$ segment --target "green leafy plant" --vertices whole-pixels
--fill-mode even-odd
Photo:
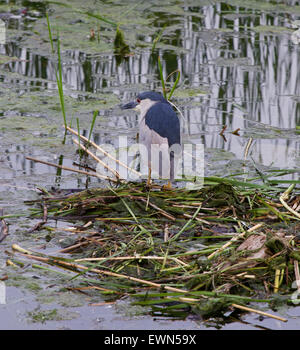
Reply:
[[[179,82],[180,78],[180,71],[178,70],[176,70],[169,74],[167,78],[165,79],[164,79],[162,66],[161,61],[159,56],[158,59],[158,65],[160,77],[162,85],[163,95],[167,100],[170,100]],[[167,91],[166,84],[167,80],[174,74],[176,73],[177,71],[177,77],[173,85],[169,94],[167,96]]]

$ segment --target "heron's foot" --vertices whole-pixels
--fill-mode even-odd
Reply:
[[[148,177],[147,179],[146,186],[149,190],[152,186],[152,182],[151,177]]]
[[[150,180],[151,181],[147,180],[146,185],[147,187],[151,187],[152,185],[152,181]]]
[[[172,182],[170,181],[169,180],[167,185],[163,185],[162,188],[164,190],[172,190]]]

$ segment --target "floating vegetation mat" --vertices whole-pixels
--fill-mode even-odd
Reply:
[[[199,190],[174,189],[164,190],[156,184],[150,189],[141,183],[130,183],[112,187],[92,189],[70,194],[44,193],[39,200],[27,202],[32,207],[32,217],[41,217],[42,221],[32,229],[41,229],[50,219],[72,221],[75,227],[67,228],[74,239],[72,243],[60,250],[56,257],[26,250],[14,244],[15,258],[20,255],[52,266],[51,271],[58,271],[62,268],[72,271],[72,280],[77,279],[83,281],[80,288],[86,292],[93,290],[102,294],[101,302],[112,302],[126,296],[136,305],[145,306],[145,312],[157,316],[184,318],[191,314],[204,318],[223,315],[230,310],[255,312],[284,321],[282,317],[274,315],[279,305],[296,305],[300,287],[299,263],[300,259],[300,246],[297,234],[300,226],[299,206],[300,196],[296,183],[287,188],[280,187],[280,182],[266,181],[263,185],[228,178],[206,177],[203,188]],[[273,309],[272,315],[263,311]]]

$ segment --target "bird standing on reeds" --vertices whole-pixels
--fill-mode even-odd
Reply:
[[[159,93],[150,91],[141,93],[137,96],[136,100],[123,105],[121,109],[132,109],[140,112],[139,127],[139,140],[141,160],[141,172],[144,173],[146,168],[148,174],[147,186],[151,184],[151,178],[159,178],[168,179],[168,183],[167,188],[171,188],[176,175],[179,156],[181,153],[181,146],[180,123],[177,115],[168,101]]]

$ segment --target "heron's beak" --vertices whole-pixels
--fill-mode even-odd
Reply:
[[[137,102],[133,101],[131,102],[130,102],[126,104],[121,106],[121,109],[135,109],[138,104]]]

